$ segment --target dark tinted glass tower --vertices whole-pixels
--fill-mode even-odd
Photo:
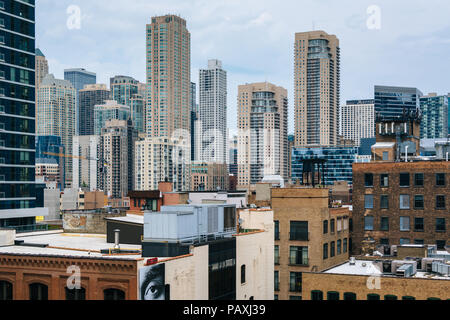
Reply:
[[[402,116],[404,110],[408,112],[415,111],[420,108],[420,97],[423,95],[421,91],[416,88],[385,86],[375,86],[374,92],[375,100],[375,111],[376,115],[386,117],[393,117]]]
[[[0,227],[31,225],[35,223],[35,217],[43,214],[40,209],[36,209],[35,176],[35,23],[35,0],[21,1],[7,0],[9,1],[0,1],[0,21],[2,25],[0,31]]]

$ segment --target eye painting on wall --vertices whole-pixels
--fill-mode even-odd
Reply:
[[[165,285],[165,264],[158,264],[152,266],[144,267],[140,269],[140,300],[169,300],[169,293],[168,286]]]

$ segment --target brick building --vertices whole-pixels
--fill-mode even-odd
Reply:
[[[350,243],[349,232],[351,214],[348,208],[330,208],[329,190],[325,188],[272,188],[271,193],[271,205],[274,212],[275,230],[275,299],[284,300],[297,300],[302,299],[302,273],[310,271],[320,271],[342,263],[348,260]]]
[[[435,244],[442,250],[448,242],[450,235],[449,203],[450,199],[450,162],[438,160],[434,161],[421,161],[417,160],[410,162],[385,162],[357,163],[353,164],[353,254],[360,254],[362,250],[362,240],[369,240],[375,245],[382,244],[387,245],[410,244]]]

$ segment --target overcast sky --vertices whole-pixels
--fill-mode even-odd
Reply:
[[[63,78],[63,69],[68,68],[83,68],[97,73],[97,82],[109,84],[109,78],[115,75],[129,75],[145,83],[145,28],[153,15],[177,14],[187,21],[187,27],[191,34],[191,81],[198,83],[198,70],[207,67],[207,59],[219,59],[228,73],[228,127],[233,131],[236,127],[237,85],[254,82],[267,81],[286,88],[289,93],[289,132],[293,132],[293,48],[295,32],[322,30],[339,38],[341,50],[341,105],[345,100],[373,98],[373,88],[374,84],[418,87],[423,93],[434,92],[446,94],[450,92],[450,1],[446,0],[277,0],[73,0],[36,0],[36,46],[41,49],[49,61],[50,72],[58,78]],[[77,6],[81,13],[80,29],[67,27],[74,21],[67,10],[71,5]],[[380,29],[369,29],[367,25],[376,26],[376,15],[366,11],[374,5],[380,9]]]

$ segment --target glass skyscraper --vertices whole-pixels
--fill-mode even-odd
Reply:
[[[448,95],[438,96],[434,93],[427,96],[420,98],[420,107],[422,118],[420,126],[420,133],[421,139],[432,139],[447,138],[448,133],[448,129],[449,123],[448,124],[449,117],[448,113],[449,109],[448,102]]]
[[[324,171],[324,179],[326,185],[333,185],[334,182],[339,181],[346,181],[350,184],[352,184],[352,167],[356,159],[358,152],[358,147],[344,147],[339,146],[335,147],[323,147],[301,148],[292,148],[292,179],[295,183],[297,181],[302,182],[303,168],[303,162],[310,160],[325,160]]]
[[[35,23],[35,0],[21,1],[9,0],[11,1],[0,1],[1,8],[0,15],[1,28],[0,33],[0,227],[35,225],[35,216],[43,216],[48,214],[46,209],[36,207],[35,168]]]
[[[402,116],[404,110],[408,112],[415,111],[420,108],[420,97],[423,95],[421,91],[416,88],[399,87],[389,86],[375,86],[374,90],[375,102],[375,112],[376,116],[393,117]]]

